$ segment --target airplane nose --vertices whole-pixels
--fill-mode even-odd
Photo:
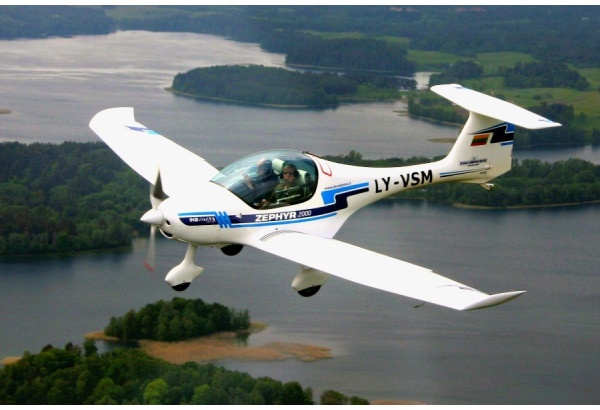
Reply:
[[[147,211],[140,219],[141,221],[151,225],[155,225],[159,226],[163,224],[165,219],[163,213],[159,210],[152,209],[152,210]]]

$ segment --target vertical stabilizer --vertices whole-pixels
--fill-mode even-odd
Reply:
[[[443,169],[440,173],[440,178],[444,181],[460,181],[478,183],[484,183],[510,170],[512,163],[512,150],[515,131],[515,125],[531,129],[554,127],[561,125],[515,105],[461,86],[457,84],[433,86],[431,90],[470,111],[469,117],[449,155],[442,162]]]

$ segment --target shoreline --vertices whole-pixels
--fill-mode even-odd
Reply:
[[[259,346],[249,346],[243,338],[262,331],[269,326],[263,323],[252,323],[249,331],[239,332],[219,332],[211,335],[179,341],[167,342],[148,340],[137,340],[138,347],[152,357],[158,358],[176,364],[181,364],[191,361],[202,364],[234,360],[241,361],[277,361],[293,359],[303,362],[313,362],[319,360],[333,358],[331,348],[313,345],[278,341],[271,341]],[[103,331],[87,333],[84,338],[88,339],[105,341],[109,343],[122,343],[119,339],[105,335]]]
[[[255,103],[208,96],[204,96],[196,94],[182,92],[172,88],[173,87],[165,87],[164,90],[173,94],[184,97],[213,102],[234,104],[239,105],[269,108],[274,108],[287,110],[302,109],[328,109],[337,107],[340,105],[295,105],[273,104],[269,104]]]
[[[165,87],[164,90],[175,95],[205,101],[220,103],[224,103],[247,106],[288,110],[323,110],[336,108],[344,104],[354,104],[376,102],[386,102],[401,101],[401,98],[363,98],[356,96],[338,96],[338,104],[320,105],[295,105],[259,103],[247,102],[239,100],[234,100],[216,97],[204,96],[196,94],[182,92],[171,87]]]
[[[441,204],[463,209],[480,210],[510,210],[533,209],[555,208],[562,207],[570,207],[591,205],[600,203],[600,200],[568,203],[563,203],[539,205],[521,205],[497,206],[471,205],[453,201],[431,200],[425,197],[413,196],[402,196],[398,194],[385,198],[388,200],[412,200],[429,201],[433,203]]]

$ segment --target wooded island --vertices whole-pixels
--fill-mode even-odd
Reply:
[[[357,73],[342,75],[331,73],[320,73],[292,71],[278,67],[252,66],[217,66],[193,69],[176,75],[169,91],[187,96],[224,102],[286,108],[319,108],[336,107],[343,101],[354,101],[396,99],[401,97],[400,88],[414,89],[417,83],[413,80]]]

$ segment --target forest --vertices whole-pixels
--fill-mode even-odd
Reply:
[[[256,405],[306,405],[315,404],[311,387],[303,388],[299,383],[294,381],[283,383],[268,377],[253,378],[247,373],[232,371],[210,364],[203,365],[193,362],[177,365],[150,356],[138,348],[116,348],[100,355],[93,339],[86,339],[81,347],[68,342],[63,350],[47,344],[38,355],[26,351],[21,359],[0,368],[0,405],[50,405],[135,404]],[[249,311],[239,312],[217,303],[207,304],[200,299],[190,300],[175,298],[169,302],[161,301],[146,305],[137,313],[131,311],[120,318],[111,318],[109,327],[119,334],[120,340],[131,340],[155,333],[160,336],[167,327],[174,329],[174,322],[201,330],[178,335],[177,339],[198,336],[198,333],[246,329],[249,325]],[[320,397],[320,404],[370,404],[367,400],[354,396],[350,397],[333,390],[324,390]],[[150,328],[157,327],[156,332]]]
[[[589,83],[586,78],[582,76],[576,71],[571,69],[564,63],[548,62],[533,62],[527,63],[519,62],[511,68],[503,68],[499,73],[504,77],[505,85],[512,88],[549,88],[560,87],[571,88],[583,91],[589,87]]]
[[[174,341],[209,335],[218,332],[247,330],[250,325],[249,311],[245,310],[240,312],[217,303],[208,304],[199,299],[174,298],[169,302],[161,301],[146,305],[137,312],[131,310],[121,317],[112,317],[109,324],[104,331],[105,335],[115,337],[122,341],[127,341],[144,339],[162,341]]]
[[[185,73],[178,73],[173,80],[171,91],[189,96],[256,105],[296,107],[333,107],[339,105],[341,99],[359,98],[359,94],[364,94],[366,88],[370,88],[369,93],[388,93],[390,98],[399,98],[398,88],[403,87],[415,88],[415,81],[391,77],[356,74],[341,75],[329,73],[318,73],[291,71],[279,68],[260,66],[232,66],[197,67]]]
[[[479,53],[500,52],[508,51],[529,54],[541,61],[568,62],[578,67],[598,67],[600,63],[600,9],[596,6],[570,6],[562,5],[518,6],[486,5],[462,6],[458,5],[354,6],[188,6],[173,5],[142,10],[133,8],[105,7],[106,14],[113,18],[118,28],[127,30],[138,29],[157,31],[181,31],[218,34],[241,41],[264,43],[267,51],[270,38],[276,31],[323,33],[344,33],[358,36],[405,39],[412,50],[433,51],[472,57]]]
[[[147,229],[138,219],[148,209],[148,188],[140,177],[131,170],[103,143],[78,143],[66,142],[59,145],[34,143],[29,145],[14,142],[0,143],[0,256],[57,252],[70,252],[94,249],[130,246],[135,233]]]
[[[261,46],[267,50],[286,54],[286,65],[306,67],[315,67],[342,70],[350,72],[374,72],[401,75],[409,75],[415,71],[415,64],[407,60],[407,48],[403,44],[372,38],[340,38],[326,39],[320,36],[299,32],[275,31],[261,42]]]
[[[106,34],[114,30],[115,24],[114,20],[105,14],[103,10],[87,7],[51,6],[13,6],[2,5],[0,9],[0,39],[33,38],[43,38],[53,36],[62,36]]]
[[[69,343],[62,349],[48,345],[38,354],[25,353],[19,361],[0,367],[0,405],[69,405],[116,404],[135,405],[143,404],[156,405],[161,404],[174,405],[178,404],[199,405],[306,405],[315,404],[312,389],[294,381],[284,383],[268,377],[253,378],[247,373],[232,371],[210,364],[201,365],[193,362],[176,365],[151,357],[139,348],[120,348],[100,355],[93,340],[86,340],[82,347]],[[355,396],[349,397],[334,390],[325,390],[320,397],[320,404],[370,404],[367,400]]]
[[[464,6],[453,5],[435,6],[421,5],[399,6],[257,6],[167,5],[161,6],[89,6],[85,7],[45,6],[1,6],[0,11],[0,38],[36,37],[66,35],[107,33],[116,30],[138,30],[207,33],[220,35],[238,40],[261,43],[266,50],[293,54],[298,42],[284,40],[289,37],[329,33],[350,34],[355,38],[392,38],[402,40],[411,50],[432,51],[467,56],[492,52],[516,52],[530,55],[541,61],[569,63],[579,67],[598,67],[600,63],[600,7],[577,5],[504,6],[498,5]],[[402,53],[401,48],[378,45],[381,50],[397,50]],[[294,56],[294,63],[311,65],[309,61],[298,62]],[[335,44],[336,36],[325,36]],[[309,50],[305,58],[316,58]],[[388,58],[380,55],[376,60]]]

